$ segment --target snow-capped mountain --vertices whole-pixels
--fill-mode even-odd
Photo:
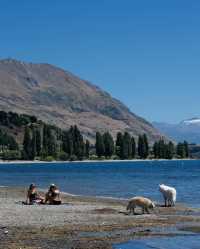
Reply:
[[[181,124],[190,125],[200,125],[200,118],[191,118],[193,119],[188,119],[181,122]]]
[[[200,144],[200,118],[193,118],[185,120],[182,121],[178,124],[173,124],[165,123],[153,122],[154,127],[155,127],[164,134],[168,136],[178,142],[181,141],[186,140],[190,143],[193,143]]]

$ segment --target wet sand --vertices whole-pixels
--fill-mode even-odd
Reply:
[[[21,204],[26,195],[26,190],[22,188],[12,188],[2,187],[0,190],[0,249],[79,249],[83,248],[92,249],[111,249],[114,243],[123,242],[132,239],[153,236],[173,236],[180,231],[187,233],[189,231],[200,233],[200,210],[189,208],[179,204],[174,208],[157,207],[151,214],[140,215],[140,210],[137,210],[138,215],[129,215],[126,211],[127,201],[117,200],[104,198],[84,197],[74,196],[63,194],[63,203],[61,206],[39,205],[30,206]]]

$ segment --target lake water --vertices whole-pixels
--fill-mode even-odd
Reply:
[[[145,196],[157,201],[162,201],[161,195],[158,190],[158,184],[162,183],[174,186],[177,190],[177,198],[178,202],[185,203],[194,207],[200,207],[200,199],[195,197],[200,195],[200,161],[187,161],[167,161],[113,162],[102,162],[98,163],[94,162],[88,163],[54,163],[32,164],[4,164],[0,165],[0,185],[7,186],[24,186],[29,185],[32,181],[42,188],[47,188],[52,183],[58,184],[62,191],[78,195],[105,196],[121,198],[129,198],[138,195]]]
[[[200,247],[200,236],[193,235],[187,236],[181,236],[162,238],[153,238],[149,239],[137,240],[130,242],[122,244],[117,245],[113,248],[118,249],[199,249]]]

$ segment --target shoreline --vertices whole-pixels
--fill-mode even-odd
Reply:
[[[21,204],[25,197],[26,192],[26,188],[19,188],[5,187],[0,189],[0,218],[1,222],[0,231],[0,249],[17,249],[21,248],[26,249],[53,249],[57,248],[62,249],[109,249],[113,248],[113,244],[119,243],[141,238],[160,236],[173,236],[179,233],[183,229],[200,233],[200,209],[190,208],[178,203],[176,207],[169,208],[165,208],[158,205],[154,211],[150,214],[140,215],[140,209],[136,210],[137,215],[128,215],[126,209],[127,201],[123,200],[81,196],[76,196],[65,194],[62,196],[63,204],[59,206],[43,205],[36,205],[30,206]]]
[[[200,161],[200,159],[188,158],[184,158],[186,159],[136,159],[118,160],[114,160],[110,159],[106,160],[94,160],[70,161],[44,161],[32,160],[34,161],[18,160],[6,161],[0,160],[0,165],[3,164],[53,164],[58,163],[56,164],[61,164],[65,163],[68,164],[73,163],[71,164],[82,163],[112,163],[129,162],[162,162],[179,161]]]

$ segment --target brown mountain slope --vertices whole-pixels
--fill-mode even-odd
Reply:
[[[68,72],[54,66],[47,64],[39,64],[25,63],[10,59],[0,60],[0,110],[13,111],[19,113],[24,113],[34,115],[46,122],[55,124],[62,128],[69,127],[70,125],[77,124],[85,135],[91,138],[94,136],[96,131],[109,131],[115,136],[118,131],[128,131],[136,136],[142,133],[147,133],[151,140],[157,140],[160,134],[150,123],[132,113],[128,108],[119,101],[113,98],[107,93],[86,81],[82,80]]]

